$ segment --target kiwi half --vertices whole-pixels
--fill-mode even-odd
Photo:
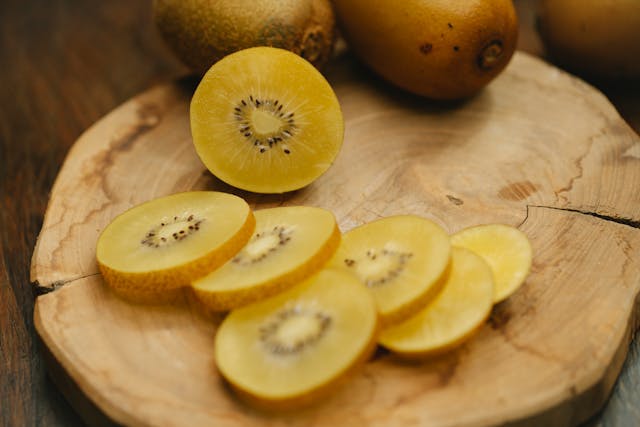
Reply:
[[[477,255],[466,249],[454,247],[452,251],[452,262],[450,274],[442,290],[434,300],[414,316],[399,324],[384,329],[380,334],[379,343],[393,352],[406,357],[419,357],[441,353],[460,345],[482,326],[489,315],[493,304],[493,296],[494,284],[491,270],[485,261]]]
[[[387,326],[402,321],[415,313],[420,309],[439,292],[447,275],[451,249],[449,236],[440,226],[427,219],[411,215],[400,215],[385,218],[365,224],[346,233],[338,250],[331,262],[333,266],[351,272],[371,291],[378,305],[383,325]]]
[[[285,292],[257,303],[232,311],[221,324],[215,339],[215,359],[220,372],[240,395],[255,405],[270,410],[297,407],[311,402],[328,393],[348,373],[368,359],[375,347],[378,329],[378,318],[375,303],[365,288],[351,275],[337,270],[325,269]]]
[[[280,193],[299,189],[311,183],[329,168],[340,150],[343,141],[344,125],[339,103],[328,82],[310,63],[289,51],[267,47],[257,47],[236,52],[219,61],[205,74],[192,99],[190,113],[192,137],[197,153],[207,168],[222,181],[242,189],[262,193]]]
[[[315,207],[293,206],[291,207],[280,207],[255,211],[256,227],[253,235],[245,247],[223,266],[207,275],[194,281],[192,287],[198,299],[211,311],[225,311],[245,305],[275,294],[293,286],[322,268],[335,252],[340,242],[341,235],[334,216],[330,211]]]
[[[218,192],[196,191],[176,194],[152,200],[134,207],[115,218],[102,232],[97,242],[96,255],[99,268],[106,282],[115,292],[128,299],[140,302],[161,302],[172,297],[175,290],[189,285],[192,280],[204,275],[226,262],[248,241],[255,227],[255,219],[247,203],[237,196]]]
[[[503,301],[515,292],[524,282],[530,270],[532,262],[532,248],[526,234],[514,227],[502,224],[486,224],[467,228],[460,231],[451,236],[452,245],[466,248],[481,256],[490,266],[494,275],[495,287],[494,304]]]

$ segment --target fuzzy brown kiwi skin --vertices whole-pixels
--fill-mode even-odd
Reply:
[[[406,91],[429,98],[443,100],[455,100],[469,97],[477,93],[500,73],[508,64],[516,47],[518,32],[517,17],[511,0],[407,0],[394,2],[386,0],[333,0],[341,32],[354,54],[385,80]]]
[[[225,378],[224,380],[233,390],[240,400],[246,403],[252,407],[266,413],[273,414],[285,411],[288,412],[307,408],[318,403],[323,399],[327,398],[333,391],[339,388],[353,376],[362,370],[367,362],[371,359],[377,348],[377,343],[379,334],[382,329],[379,314],[376,319],[376,324],[374,328],[370,339],[368,343],[356,359],[354,363],[325,383],[314,389],[304,394],[286,399],[270,399],[256,396],[245,390],[240,386],[232,382]]]
[[[341,232],[336,224],[330,236],[320,250],[319,254],[288,273],[272,281],[262,284],[259,288],[241,289],[216,294],[191,288],[196,297],[200,301],[205,312],[215,312],[226,311],[238,308],[280,293],[307,278],[324,267],[339,247],[341,240]]]
[[[158,271],[148,272],[121,272],[111,268],[98,261],[98,267],[106,283],[117,296],[130,302],[144,304],[163,304],[174,301],[183,296],[184,288],[189,286],[192,281],[209,273],[223,264],[234,256],[250,240],[255,228],[255,218],[252,212],[249,212],[244,225],[239,233],[220,247],[215,248],[206,255],[189,263],[179,266]]]
[[[195,72],[202,75],[217,61],[228,54],[244,49],[257,46],[271,46],[289,50],[307,59],[317,68],[321,68],[330,58],[336,38],[335,31],[336,24],[330,0],[219,0],[215,2],[208,0],[155,0],[153,9],[155,22],[160,34],[179,59]]]

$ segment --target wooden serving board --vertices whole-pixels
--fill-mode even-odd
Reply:
[[[326,73],[341,102],[346,122],[345,144],[336,162],[326,174],[306,189],[283,195],[258,195],[236,190],[215,179],[201,164],[192,146],[187,112],[195,82],[185,80],[157,87],[130,100],[90,128],[73,146],[55,184],[32,261],[32,280],[40,287],[54,290],[36,299],[35,323],[47,350],[85,396],[113,421],[126,425],[215,426],[396,426],[575,425],[602,407],[620,370],[640,312],[640,139],[624,122],[603,95],[581,81],[535,58],[518,52],[506,71],[479,95],[463,103],[443,105],[402,94],[366,73],[347,55],[338,58]],[[451,354],[419,363],[405,363],[382,351],[329,398],[302,412],[267,416],[240,403],[220,379],[215,367],[212,347],[217,322],[202,316],[188,300],[174,306],[135,306],[115,298],[103,284],[94,259],[96,240],[103,227],[119,212],[151,198],[189,189],[223,190],[245,197],[254,208],[282,205],[315,205],[333,210],[343,231],[385,215],[412,213],[431,218],[451,233],[473,224],[499,222],[517,226],[529,236],[535,252],[532,272],[524,286],[511,298],[495,307],[490,320],[472,340]]]

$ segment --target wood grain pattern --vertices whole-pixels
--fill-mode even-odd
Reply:
[[[124,104],[86,132],[76,143],[56,181],[32,264],[32,279],[42,286],[61,288],[37,299],[36,326],[49,350],[88,396],[115,421],[136,425],[197,425],[211,423],[226,425],[325,425],[338,422],[353,425],[491,425],[510,422],[522,425],[574,425],[587,419],[604,403],[622,366],[637,319],[640,261],[632,255],[640,249],[640,194],[632,191],[640,182],[640,140],[603,96],[584,83],[521,52],[501,77],[479,96],[462,104],[437,107],[385,88],[344,55],[326,72],[341,102],[346,121],[345,146],[331,170],[308,188],[290,194],[261,196],[235,190],[212,177],[199,162],[190,142],[187,107],[193,86],[187,81],[158,87]],[[206,188],[233,192],[247,198],[253,207],[294,204],[316,205],[334,210],[343,231],[375,218],[400,213],[414,213],[431,218],[450,232],[481,222],[501,222],[520,227],[531,238],[535,256],[532,274],[521,291],[495,309],[490,321],[470,343],[450,355],[419,364],[403,364],[383,353],[328,400],[305,412],[268,418],[238,403],[222,384],[214,368],[212,345],[215,323],[200,317],[188,301],[173,307],[141,307],[122,302],[105,290],[94,261],[96,235],[112,217],[133,204],[175,191]]]

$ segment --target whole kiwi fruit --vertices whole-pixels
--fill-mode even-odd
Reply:
[[[325,64],[331,55],[335,39],[335,20],[330,0],[154,0],[154,19],[161,35],[177,56],[182,61],[195,72],[202,74],[214,63],[226,55],[244,49],[257,46],[270,46],[290,50],[306,59],[318,68]]]
[[[632,79],[640,77],[640,1],[636,0],[541,0],[539,4],[538,17],[538,26],[541,37],[553,61],[570,70],[586,77],[601,79]]]
[[[400,1],[378,0],[333,0],[339,26],[349,46],[365,63],[386,80],[406,90],[422,96],[439,99],[454,99],[467,97],[479,91],[504,69],[515,50],[518,32],[517,18],[512,0],[406,0]]]

